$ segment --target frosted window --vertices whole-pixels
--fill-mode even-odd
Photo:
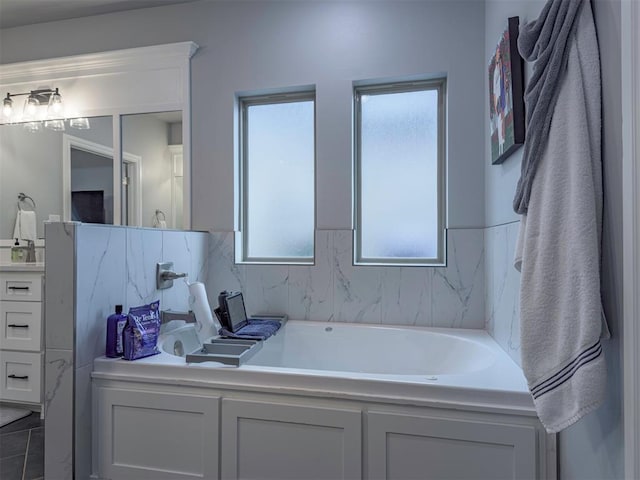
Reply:
[[[439,203],[442,181],[440,142],[440,121],[439,102],[440,89],[432,87],[419,90],[399,91],[397,87],[390,87],[387,92],[363,90],[359,93],[359,166],[357,232],[357,260],[364,262],[400,262],[435,263],[440,259],[443,234],[441,207]]]
[[[303,261],[312,259],[314,247],[314,150],[314,103],[311,98],[300,101],[289,101],[282,103],[267,103],[245,104],[244,119],[244,233],[244,260],[280,260]]]

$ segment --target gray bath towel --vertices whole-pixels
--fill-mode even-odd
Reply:
[[[602,313],[600,290],[600,250],[602,214],[601,125],[601,95],[599,53],[590,0],[562,0],[562,3],[580,3],[580,8],[566,46],[566,68],[561,72],[557,86],[557,95],[547,141],[540,158],[535,179],[532,184],[527,214],[522,216],[516,253],[516,266],[521,272],[521,346],[522,366],[540,419],[549,432],[557,432],[567,427],[600,405],[604,398],[606,381],[605,360],[599,340],[609,334]],[[545,23],[558,20],[547,15]]]
[[[584,0],[549,0],[543,9],[538,19],[523,26],[520,30],[518,41],[518,49],[523,58],[531,63],[535,61],[532,77],[529,81],[524,94],[527,130],[521,166],[521,176],[518,182],[513,204],[514,211],[519,214],[525,214],[528,208],[533,180],[545,148],[562,77],[566,68],[573,30],[578,11]]]

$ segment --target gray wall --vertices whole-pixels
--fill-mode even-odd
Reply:
[[[220,2],[206,1],[8,29],[0,31],[0,57],[3,63],[138,46],[192,40],[202,46],[192,60],[192,197],[193,227],[197,229],[234,230],[234,172],[234,96],[237,92],[315,84],[317,93],[317,225],[319,229],[351,228],[351,111],[352,83],[356,80],[448,73],[449,117],[448,225],[455,228],[484,226],[483,137],[484,101],[483,2],[450,0],[415,2]]]
[[[485,156],[484,166],[485,170],[485,215],[487,228],[519,221],[519,216],[512,210],[512,201],[519,175],[522,155],[522,148],[518,149],[500,165],[492,165],[490,158],[490,140],[489,135],[490,127],[488,111],[488,65],[490,56],[494,53],[501,34],[506,28],[507,17],[519,16],[521,25],[538,17],[540,11],[544,4],[544,0],[487,0],[485,4],[485,50],[484,55],[486,59],[484,83],[486,92],[484,100],[485,104],[484,128]],[[527,72],[526,78],[530,77],[531,67],[526,64]]]
[[[182,122],[169,123],[169,145],[183,145],[182,134],[182,129],[183,127]]]
[[[201,45],[191,62],[192,228],[212,231],[233,249],[234,211],[234,130],[236,123],[234,105],[236,94],[305,85],[316,85],[316,185],[318,237],[328,241],[318,251],[330,252],[329,269],[322,266],[322,256],[310,270],[294,266],[237,266],[231,261],[229,278],[217,266],[214,280],[225,283],[220,287],[250,292],[260,311],[296,312],[296,318],[405,324],[480,327],[484,324],[484,256],[483,247],[484,207],[483,125],[484,113],[484,3],[474,0],[420,1],[416,2],[288,1],[198,2],[31,26],[0,31],[0,55],[5,62],[191,40]],[[448,130],[447,215],[449,254],[447,268],[351,268],[352,176],[352,91],[354,80],[416,78],[446,74],[448,79]],[[348,292],[334,278],[337,269],[341,275],[345,264]],[[301,298],[315,303],[301,312]],[[227,266],[227,248],[223,249],[222,263]],[[48,42],[32,42],[34,37],[46,38]],[[19,50],[6,48],[9,43]]]
[[[624,458],[622,406],[622,294],[622,115],[620,33],[620,0],[593,0],[593,5],[599,42],[602,73],[603,174],[605,200],[602,248],[602,296],[605,311],[613,339],[602,342],[607,362],[608,384],[608,393],[605,404],[596,411],[560,434],[560,468],[562,479],[623,479]]]
[[[62,142],[60,133],[47,130],[31,134],[19,125],[0,126],[0,239],[10,239],[13,234],[16,217],[17,193],[23,192],[33,198],[36,203],[37,238],[44,238],[44,227],[42,221],[52,214],[62,215]],[[51,152],[60,152],[55,157]],[[37,135],[38,141],[33,140]]]

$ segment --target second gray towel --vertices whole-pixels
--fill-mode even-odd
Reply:
[[[519,214],[527,214],[531,191],[531,187],[537,168],[546,145],[560,82],[566,69],[568,50],[567,45],[570,34],[574,27],[576,17],[583,0],[549,0],[543,9],[538,19],[521,27],[518,40],[518,49],[523,58],[529,62],[535,61],[532,78],[526,88],[524,97],[525,103],[527,129],[521,167],[521,176],[518,182],[513,205],[514,211]]]

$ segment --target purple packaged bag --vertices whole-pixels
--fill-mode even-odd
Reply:
[[[123,334],[124,359],[129,360],[133,360],[161,353],[157,347],[157,342],[160,328],[159,305],[159,301],[156,301],[151,304],[130,308],[127,323],[124,329]]]

